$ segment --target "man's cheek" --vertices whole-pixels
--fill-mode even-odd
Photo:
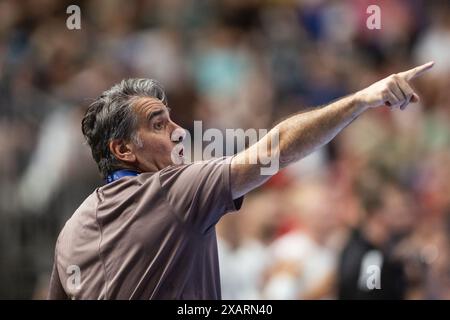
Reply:
[[[163,144],[159,144],[152,146],[152,147],[150,152],[155,155],[166,158],[169,157],[172,151],[172,147],[171,145]]]

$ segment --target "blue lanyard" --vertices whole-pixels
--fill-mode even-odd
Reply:
[[[137,172],[136,171],[123,169],[124,170],[119,170],[115,171],[107,176],[106,181],[108,183],[114,182],[115,181],[123,177],[128,176],[136,176],[140,174]]]

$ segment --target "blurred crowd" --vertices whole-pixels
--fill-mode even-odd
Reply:
[[[43,298],[46,294],[55,241],[61,227],[87,195],[103,183],[81,134],[80,122],[86,108],[101,92],[124,78],[143,77],[158,79],[166,89],[173,119],[188,130],[192,130],[194,120],[202,120],[204,128],[269,128],[290,114],[322,105],[358,90],[388,75],[431,60],[437,62],[431,73],[413,83],[422,100],[403,111],[382,108],[369,111],[351,124],[330,144],[273,177],[266,185],[249,194],[240,213],[225,215],[218,227],[223,299],[450,299],[450,5],[448,1],[402,0],[376,0],[381,10],[381,29],[369,30],[366,25],[368,7],[373,1],[277,0],[147,0],[121,1],[1,0],[0,10],[0,298]],[[66,7],[76,3],[81,9],[81,30],[68,30]]]

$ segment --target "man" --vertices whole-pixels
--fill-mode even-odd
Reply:
[[[259,158],[261,149],[267,150],[268,155],[278,155],[280,169],[295,162],[328,142],[365,110],[383,105],[403,109],[411,102],[418,102],[418,97],[407,82],[433,67],[431,62],[410,70],[390,76],[354,94],[316,110],[291,116],[276,126],[260,140],[247,149],[233,156],[190,164],[178,164],[183,157],[183,151],[179,143],[185,137],[182,129],[170,119],[165,95],[162,89],[155,81],[146,79],[132,79],[124,81],[105,92],[90,106],[82,122],[82,129],[100,170],[108,183],[97,189],[84,201],[64,227],[57,241],[49,294],[50,299],[221,299],[215,225],[224,213],[239,210],[244,195],[267,181],[270,175],[261,175],[262,161],[251,161]],[[280,137],[275,148],[271,143],[273,136]]]

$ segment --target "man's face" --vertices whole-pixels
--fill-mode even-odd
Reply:
[[[136,157],[136,163],[133,165],[142,172],[157,171],[175,163],[178,164],[184,161],[182,144],[177,144],[184,139],[185,135],[184,130],[170,119],[169,110],[159,99],[151,97],[140,97],[134,102],[133,106],[138,118],[138,124],[136,134],[136,140],[133,144],[133,152]]]

